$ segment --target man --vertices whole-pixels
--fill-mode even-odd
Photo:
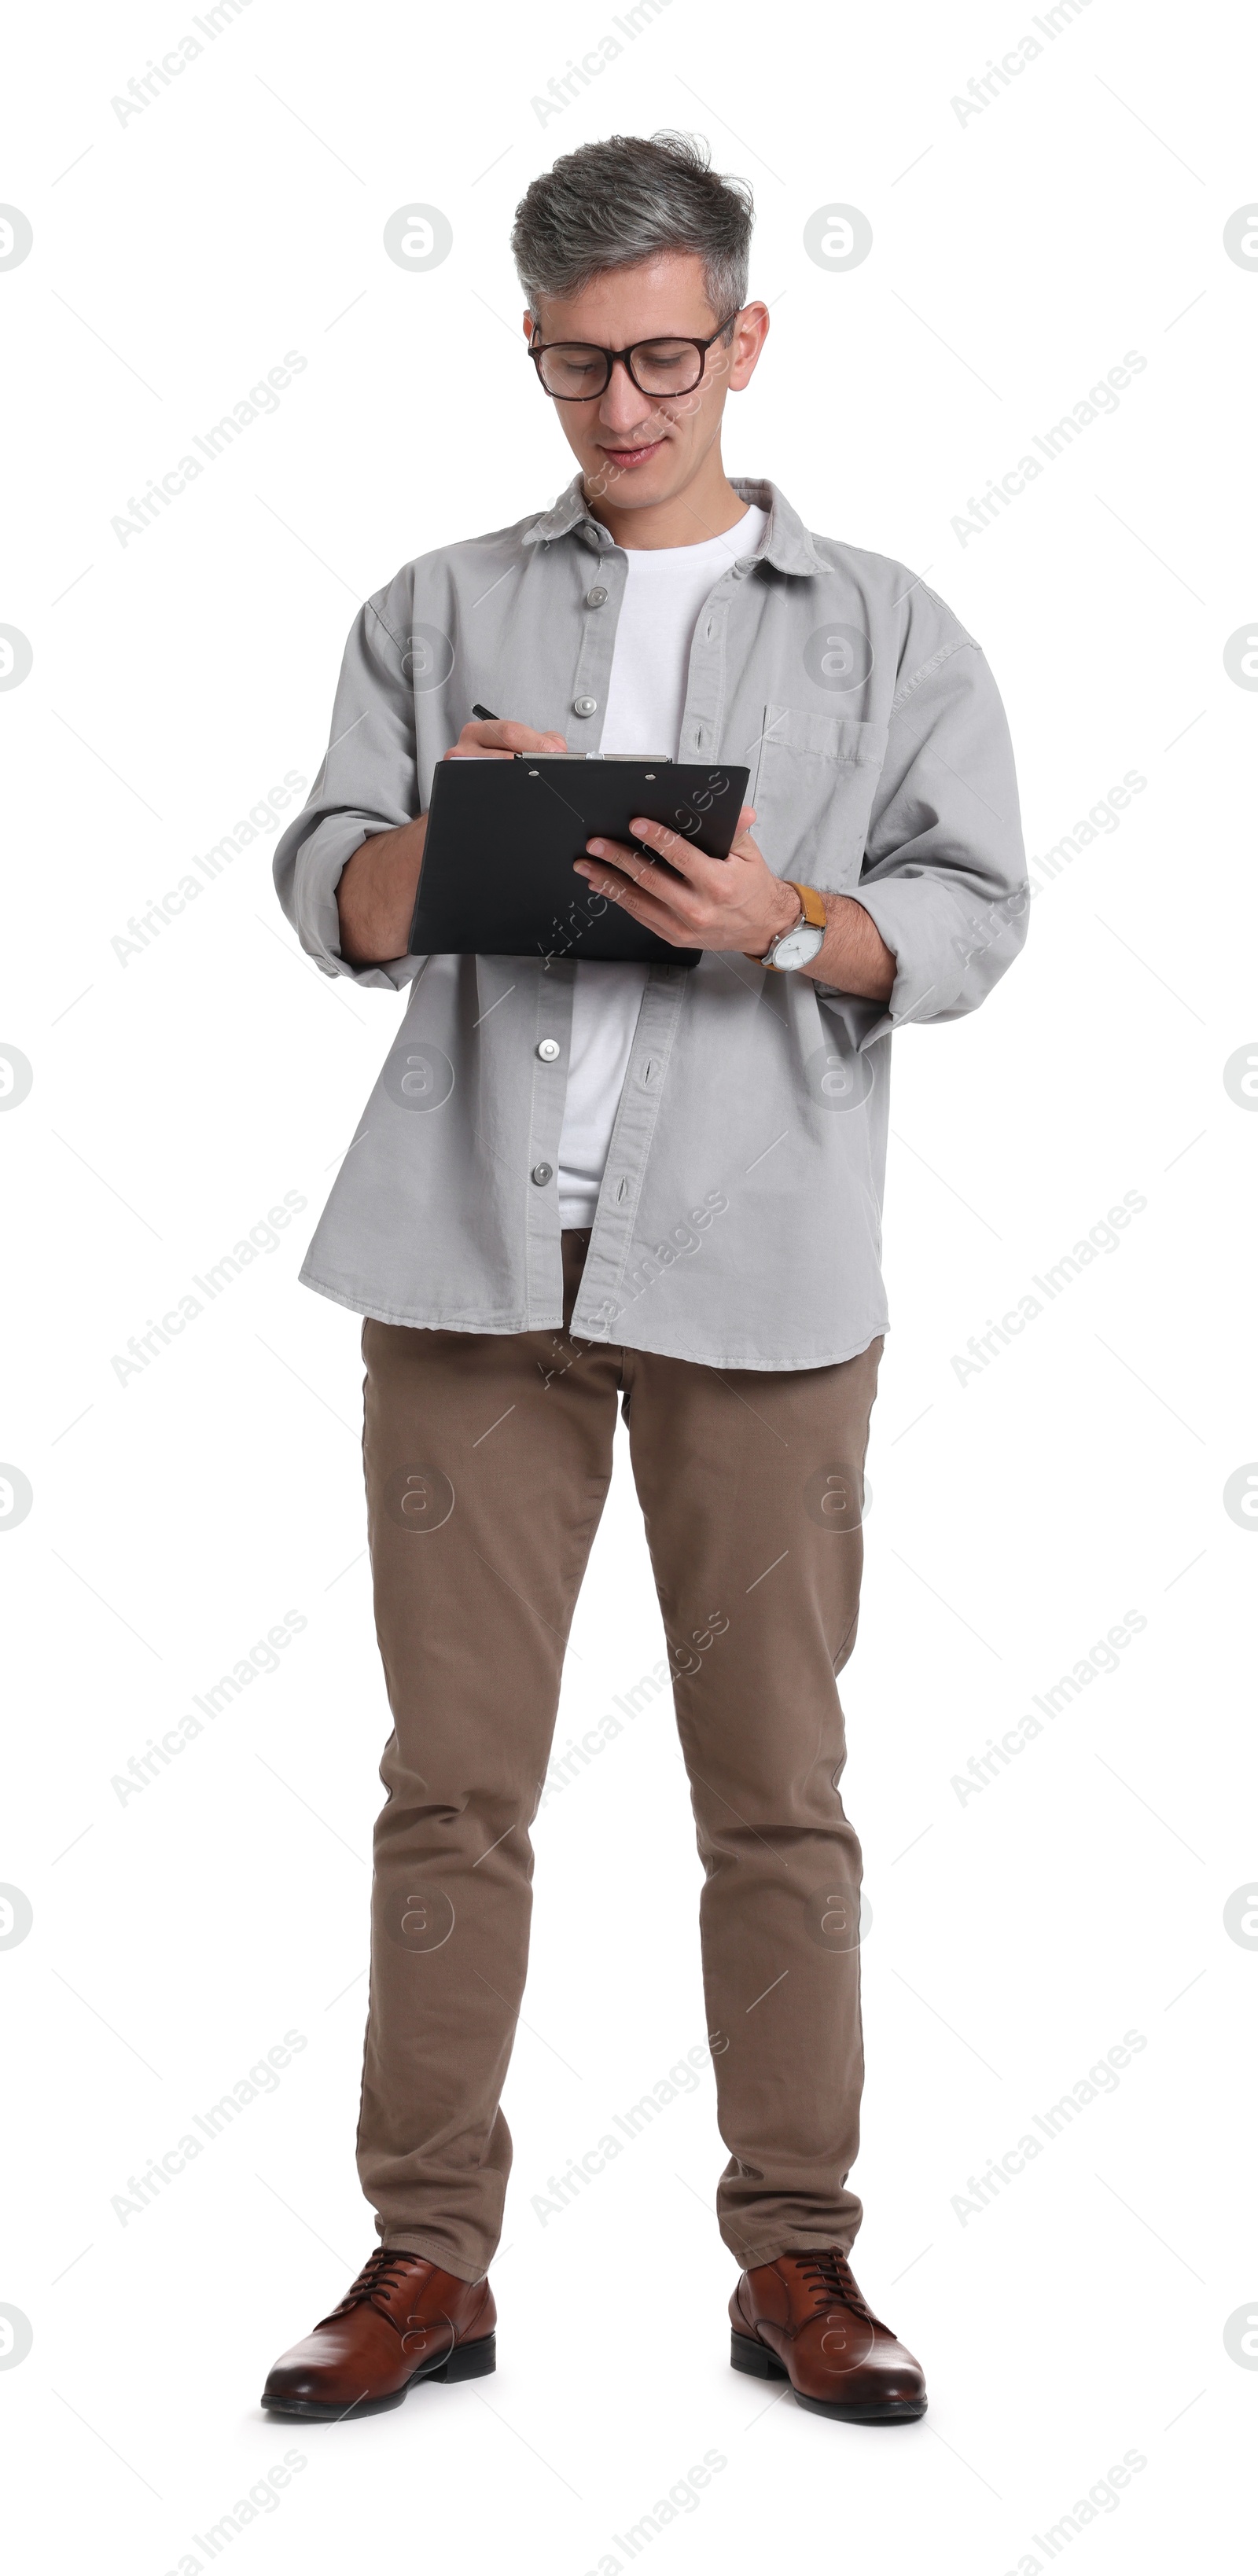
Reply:
[[[751,192],[714,174],[692,139],[667,135],[582,146],[527,189],[513,233],[530,356],[579,468],[554,508],[412,562],[366,605],[349,636],[326,764],[275,856],[282,905],[324,972],[413,993],[300,1275],[364,1318],[366,1491],[377,1626],[393,1714],[376,1842],[371,1984],[357,2161],[381,2242],[342,2304],[273,2370],[262,2401],[280,2413],[332,2418],[394,2405],[414,2383],[492,2370],[495,2311],[486,2273],[499,2239],[511,2146],[500,2103],[525,1976],[532,1858],[528,1834],[548,1762],[567,1630],[607,1488],[619,1397],[661,1605],[705,1878],[700,1908],[704,1983],[726,2165],[716,2201],[723,2239],[743,2269],[730,2305],[734,2367],[791,2383],[801,2404],[841,2421],[911,2421],[926,2408],[921,2367],[865,2304],[848,2262],[862,2207],[846,2180],[859,2143],[859,1846],[838,1794],[846,1747],[836,1681],[856,1635],[865,1447],[886,1315],[877,1254],[892,1030],[973,1009],[1020,947],[1027,900],[1009,736],[983,653],[942,603],[901,565],[809,533],[773,484],[729,481],[720,454],[724,401],[751,381],[770,316],[746,295]],[[726,861],[644,820],[626,844],[591,841],[576,873],[698,966],[406,954],[436,761],[565,750],[746,763],[753,785]]]

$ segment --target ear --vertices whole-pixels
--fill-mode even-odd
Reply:
[[[530,311],[526,307],[522,324],[527,344],[531,343],[535,331],[537,327]]]
[[[727,382],[730,390],[743,390],[751,379],[763,348],[770,324],[769,308],[757,301],[747,306],[740,315],[732,338]]]

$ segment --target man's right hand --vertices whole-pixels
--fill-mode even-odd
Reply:
[[[455,746],[442,757],[446,759],[483,756],[509,757],[517,753],[566,753],[566,738],[555,732],[538,732],[521,723],[509,720],[493,719],[469,721],[464,727]]]
[[[405,955],[423,857],[428,815],[422,814],[403,827],[369,835],[344,868],[336,889],[341,955],[348,964],[358,967],[397,960]],[[566,741],[559,733],[538,731],[509,719],[478,720],[465,724],[457,742],[443,757],[509,758],[516,753],[566,752]]]

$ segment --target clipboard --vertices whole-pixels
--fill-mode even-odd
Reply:
[[[408,943],[409,954],[480,954],[696,966],[702,951],[672,947],[572,872],[592,835],[631,843],[630,819],[637,815],[669,826],[712,857],[728,856],[750,776],[746,767],[643,757],[514,754],[510,759],[465,757],[436,763],[424,855]]]

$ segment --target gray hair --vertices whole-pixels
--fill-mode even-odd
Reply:
[[[704,139],[665,129],[650,137],[616,136],[579,146],[531,183],[516,210],[510,245],[533,319],[538,322],[541,296],[571,297],[603,272],[640,263],[666,252],[692,251],[700,256],[706,297],[716,318],[736,312],[746,301],[754,197],[748,182],[712,172]]]

